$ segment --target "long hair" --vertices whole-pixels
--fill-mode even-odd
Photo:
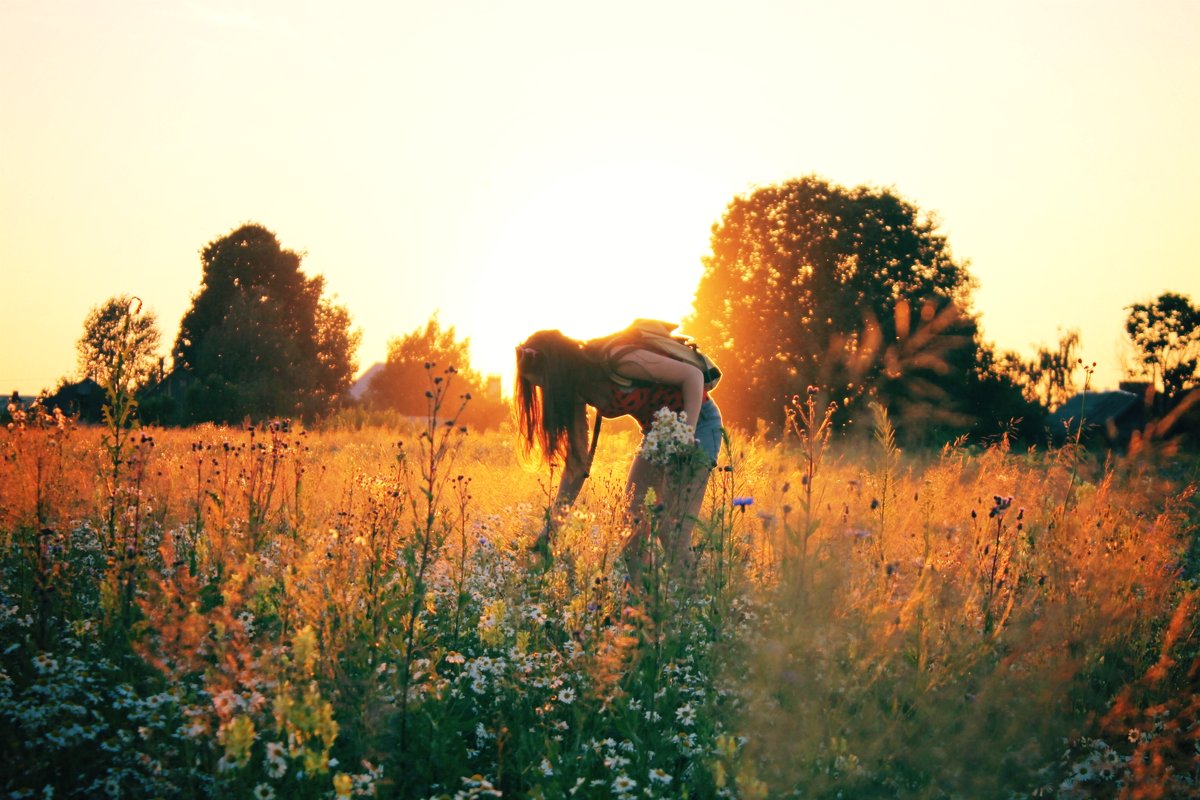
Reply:
[[[536,451],[544,462],[564,464],[573,446],[570,435],[572,424],[585,410],[579,391],[580,385],[594,375],[597,366],[584,350],[583,343],[566,336],[557,330],[544,330],[533,334],[517,348],[516,386],[514,392],[518,431],[524,456],[529,457]]]

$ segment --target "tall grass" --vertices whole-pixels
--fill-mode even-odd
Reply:
[[[659,572],[652,593],[636,602],[623,589],[624,479],[636,441],[628,432],[604,437],[585,493],[559,529],[553,559],[530,557],[552,477],[522,470],[506,433],[476,434],[457,425],[454,376],[432,369],[428,421],[385,429],[306,431],[281,423],[253,428],[129,429],[114,458],[115,430],[80,428],[45,412],[16,410],[0,445],[0,790],[12,797],[788,797],[1184,796],[1196,789],[1200,749],[1195,541],[1198,511],[1189,473],[1144,456],[1100,462],[1082,448],[1046,453],[956,445],[925,455],[898,451],[883,408],[870,443],[838,440],[815,397],[797,399],[791,432],[782,442],[734,435],[718,466],[693,543],[698,577],[691,587]]]

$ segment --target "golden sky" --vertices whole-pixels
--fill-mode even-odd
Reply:
[[[543,326],[586,337],[620,327],[636,316],[679,318],[689,310],[711,228],[732,196],[813,172],[839,184],[888,186],[940,219],[957,258],[969,260],[986,339],[1024,354],[1069,328],[1081,328],[1085,358],[1098,362],[1097,383],[1113,387],[1120,372],[1123,307],[1172,289],[1200,301],[1200,258],[1194,241],[1200,210],[1200,2],[1181,0],[777,2],[536,2],[485,0],[346,2],[195,0],[0,0],[0,390],[34,393],[75,370],[74,346],[88,310],[116,293],[135,293],[158,315],[166,349],[200,281],[199,249],[248,221],[265,224],[348,307],[362,333],[361,367],[384,358],[387,340],[421,326],[432,313],[471,339],[476,368],[508,374],[513,344]]]

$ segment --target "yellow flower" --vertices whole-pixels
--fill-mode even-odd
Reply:
[[[489,646],[497,646],[502,643],[504,634],[502,625],[506,612],[506,608],[504,600],[499,600],[485,607],[479,623],[479,634],[482,641]]]
[[[314,668],[317,655],[317,640],[315,632],[311,626],[305,626],[294,635],[292,644],[294,661],[300,668],[304,674],[311,674]]]
[[[349,798],[353,785],[352,778],[348,775],[344,773],[337,773],[333,779],[333,787],[337,798]]]
[[[228,761],[239,766],[244,766],[248,761],[251,747],[255,738],[255,729],[253,721],[250,717],[244,715],[234,718],[224,730],[225,755]]]

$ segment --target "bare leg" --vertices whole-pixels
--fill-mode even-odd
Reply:
[[[671,556],[673,564],[677,565],[689,579],[694,566],[692,546],[692,533],[702,508],[710,471],[701,467],[694,475],[686,476],[679,486],[671,488],[680,494],[671,500],[673,516],[666,530],[670,537],[663,544]]]

